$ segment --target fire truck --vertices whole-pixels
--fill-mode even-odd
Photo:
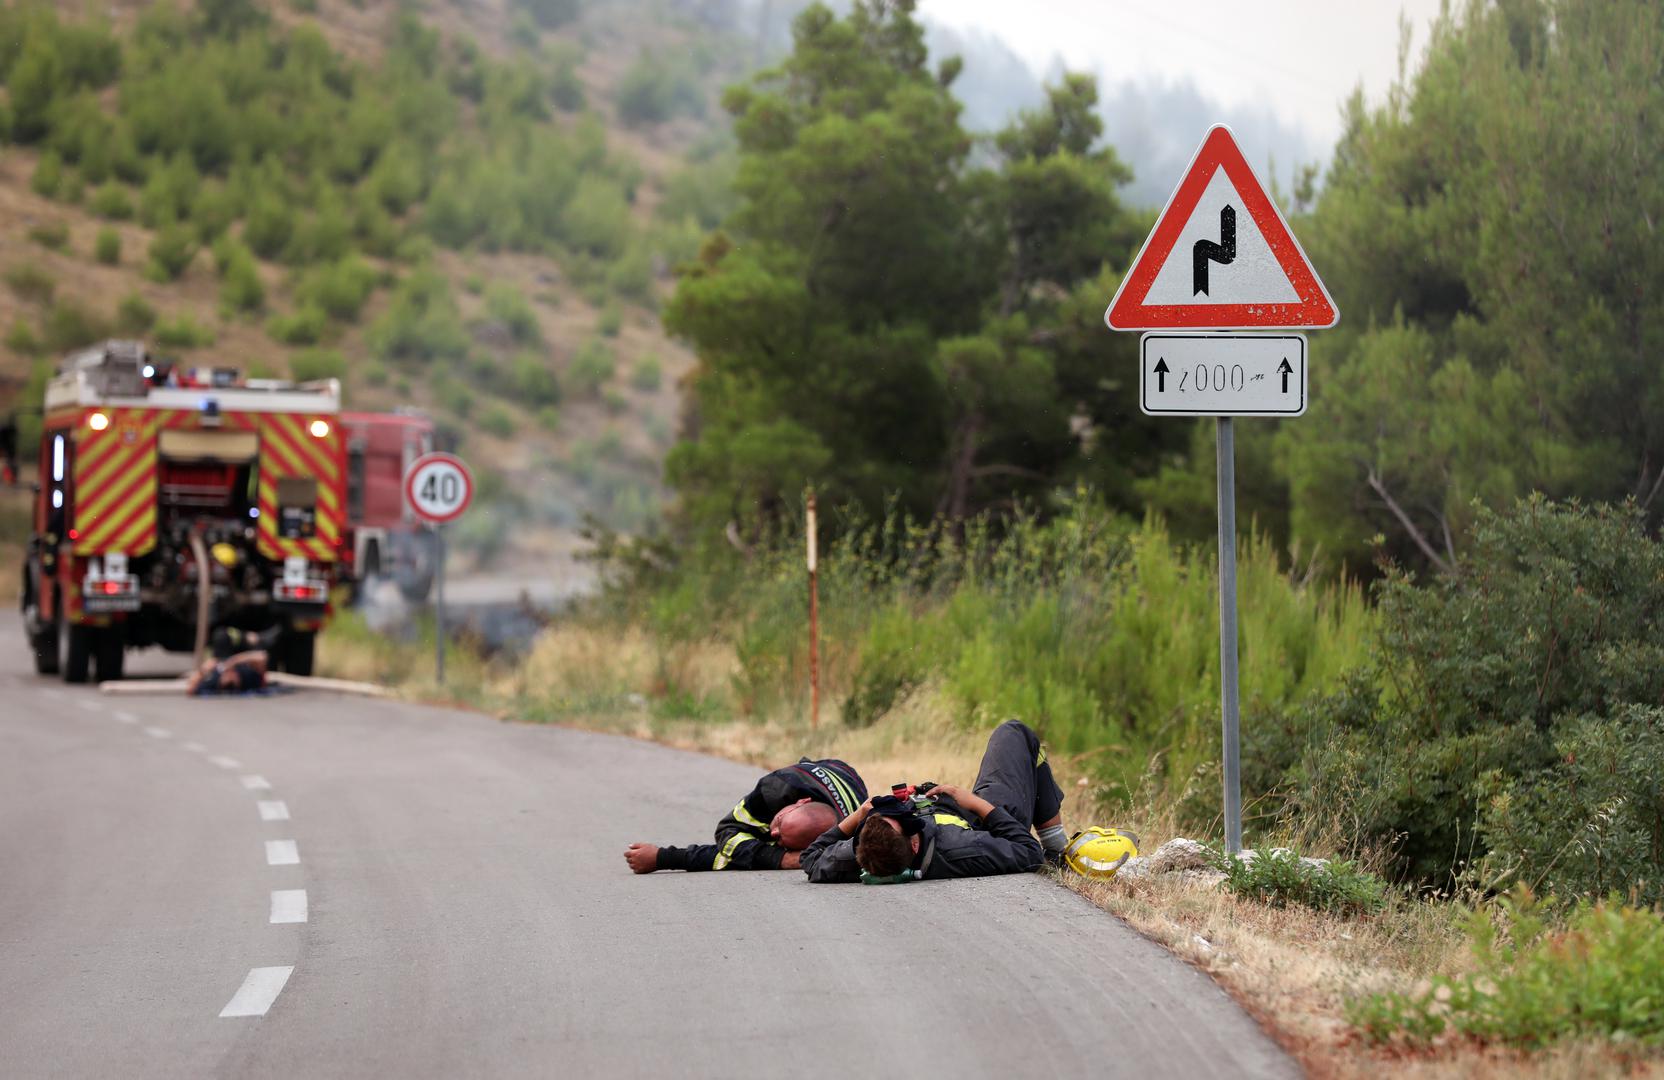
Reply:
[[[434,579],[436,550],[433,533],[416,518],[405,498],[403,478],[413,460],[435,449],[435,425],[430,417],[414,409],[400,409],[390,413],[345,412],[340,417],[347,444],[348,464],[348,541],[355,592],[377,579],[392,579],[409,602],[426,600]]]
[[[346,463],[338,380],[303,383],[243,378],[231,368],[179,370],[132,341],[111,341],[65,358],[45,390],[38,485],[22,580],[22,612],[37,671],[75,681],[120,679],[126,649],[153,646],[202,654],[211,633],[223,627],[265,632],[280,628],[270,653],[273,668],[310,675],[317,633],[327,618],[344,535]]]

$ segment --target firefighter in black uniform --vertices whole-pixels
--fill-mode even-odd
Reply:
[[[876,796],[814,841],[803,853],[800,864],[812,883],[865,881],[870,883],[983,876],[1038,870],[1049,855],[1060,855],[1066,843],[1060,815],[1063,793],[1056,783],[1037,734],[1019,721],[1009,720],[992,733],[972,792],[954,785],[920,785],[916,791]],[[1039,840],[1030,830],[1038,826]]]
[[[868,799],[864,782],[850,765],[835,759],[812,761],[805,759],[769,773],[719,822],[713,843],[674,847],[635,843],[626,848],[625,859],[635,873],[649,873],[659,870],[770,870],[799,868],[799,852],[831,824],[856,812]]]

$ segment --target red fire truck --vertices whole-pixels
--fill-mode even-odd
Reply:
[[[202,653],[211,631],[225,626],[264,632],[281,626],[272,655],[273,667],[308,675],[313,667],[315,635],[326,619],[345,533],[346,455],[339,415],[340,388],[336,379],[303,384],[247,379],[225,368],[177,370],[134,342],[112,341],[66,358],[46,389],[33,527],[23,570],[22,607],[37,671],[77,682],[120,678],[126,649],[150,646]]]
[[[391,413],[343,413],[340,417],[348,447],[348,542],[355,590],[377,579],[392,579],[408,601],[424,601],[432,587],[436,557],[433,533],[418,520],[405,502],[403,478],[412,461],[435,448],[435,425],[429,417],[416,410],[401,409]]]

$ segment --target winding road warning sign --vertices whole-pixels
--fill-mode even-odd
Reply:
[[[1219,124],[1209,131],[1105,313],[1111,329],[1257,329],[1334,326],[1338,311],[1282,216],[1247,163],[1228,127]]]

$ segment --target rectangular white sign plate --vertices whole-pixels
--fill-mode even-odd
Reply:
[[[1307,401],[1306,337],[1300,334],[1266,334],[1151,332],[1141,336],[1140,406],[1144,414],[1192,416],[1297,416],[1305,413]]]

